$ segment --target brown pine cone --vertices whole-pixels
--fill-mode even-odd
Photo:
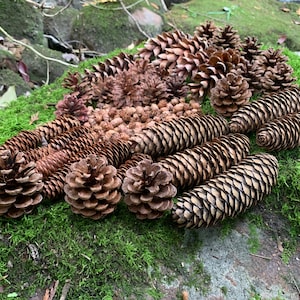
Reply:
[[[266,123],[261,127],[257,130],[256,137],[256,142],[258,146],[262,147],[267,150],[272,151],[279,151],[288,149],[292,149],[300,146],[300,112],[295,114],[291,114],[278,118]]]
[[[164,53],[166,49],[172,47],[173,44],[177,44],[180,40],[184,38],[188,38],[188,35],[179,30],[177,30],[173,32],[164,32],[160,34],[155,37],[148,40],[142,49],[139,50],[138,55],[138,56],[147,60],[152,60],[158,57],[159,54]]]
[[[0,150],[0,215],[12,218],[17,218],[25,214],[31,213],[35,206],[42,201],[41,191],[43,187],[42,174],[37,171],[35,162],[25,163],[24,155],[23,152],[13,152],[9,150]]]
[[[130,211],[136,214],[137,218],[142,219],[154,219],[162,216],[164,212],[171,209],[173,205],[172,198],[176,195],[177,191],[175,187],[171,182],[172,178],[172,174],[163,168],[157,163],[153,163],[152,159],[144,159],[138,163],[136,167],[132,167],[127,170],[122,186],[122,189],[125,194],[124,200]]]
[[[296,87],[290,88],[264,96],[258,100],[251,102],[240,109],[232,115],[229,123],[230,131],[235,132],[245,133],[257,130],[260,127],[265,123],[279,117],[292,113],[300,112],[300,89]]]
[[[236,72],[231,72],[225,75],[227,76],[217,81],[215,87],[211,89],[210,97],[210,101],[213,107],[217,113],[225,117],[229,117],[241,107],[248,103],[252,95],[249,85],[246,79],[241,75]]]
[[[249,36],[245,38],[241,45],[241,53],[246,60],[251,64],[256,57],[257,56],[261,54],[262,50],[260,50],[261,45],[258,41],[256,37],[251,37]]]
[[[270,194],[272,187],[276,184],[278,175],[278,163],[275,157],[267,153],[263,153],[249,156],[242,160],[239,164],[232,167],[232,168],[210,180],[206,183],[198,186],[187,192],[184,192],[181,196],[177,197],[177,201],[172,208],[172,218],[179,226],[189,228],[213,225],[228,217],[234,217],[243,212],[263,199],[265,195]]]
[[[69,173],[70,165],[71,164],[66,164],[61,168],[59,169],[44,180],[44,184],[42,192],[43,198],[52,200],[58,198],[58,197],[63,195],[65,182],[66,175]]]
[[[231,25],[227,25],[223,28],[218,28],[217,32],[213,35],[211,42],[212,44],[218,48],[229,49],[227,48],[235,49],[239,49],[241,44],[241,40],[239,35],[238,34],[236,29],[235,31]]]
[[[69,172],[66,177],[66,182],[64,187],[65,197],[65,201],[70,204],[72,211],[85,217],[97,220],[106,216],[114,211],[118,203],[121,199],[121,194],[119,190],[121,185],[121,181],[117,176],[117,169],[111,165],[108,165],[107,159],[103,156],[89,155],[88,157],[72,164]]]
[[[207,39],[208,40],[212,39],[214,35],[215,35],[218,30],[218,28],[213,21],[206,21],[206,23],[202,24],[201,24],[195,28],[194,35],[201,37],[203,37]]]
[[[191,188],[196,185],[202,184],[203,182],[212,178],[216,175],[227,170],[232,166],[238,163],[249,154],[250,148],[250,142],[247,136],[240,134],[228,134],[214,139],[203,144],[190,149],[186,149],[181,152],[176,152],[175,154],[163,157],[157,161],[165,170],[168,170],[173,175],[172,182],[177,189],[181,191]]]
[[[182,150],[186,148],[190,148],[222,135],[228,133],[228,124],[225,118],[219,116],[215,117],[211,115],[206,115],[202,116],[197,115],[189,117],[180,117],[167,122],[159,123],[152,127],[143,129],[142,132],[135,135],[130,138],[131,148],[132,153],[142,153],[150,155],[154,157],[162,156],[174,153]]]
[[[209,57],[208,61],[198,66],[198,71],[192,79],[192,80],[189,84],[192,94],[201,101],[206,95],[209,95],[210,91],[215,85],[218,80],[225,77],[227,73],[231,72],[233,70],[244,69],[246,63],[245,59],[241,56],[240,51],[233,49],[226,49],[224,50],[218,50],[211,53]]]
[[[56,110],[55,113],[56,117],[59,117],[65,115],[70,115],[74,116],[81,122],[86,122],[88,118],[88,110],[84,101],[73,94],[68,94],[64,95],[63,99],[58,102],[56,106]]]

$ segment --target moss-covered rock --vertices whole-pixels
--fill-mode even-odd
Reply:
[[[26,92],[31,91],[31,87],[29,86],[27,82],[25,82],[19,74],[9,69],[0,69],[0,86],[3,85],[7,87],[14,86],[15,86],[16,91],[16,95],[19,96],[24,95]]]
[[[32,5],[28,4],[25,0],[0,0],[0,14],[1,26],[11,35],[15,38],[18,39],[26,38],[32,43],[42,44],[44,39],[43,38],[43,27],[42,14],[36,9]]]

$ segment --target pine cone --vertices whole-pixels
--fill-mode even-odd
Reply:
[[[66,176],[69,172],[70,168],[70,164],[66,164],[61,168],[59,169],[44,180],[44,184],[42,192],[43,198],[48,199],[55,199],[62,195],[64,191],[65,180]]]
[[[64,115],[60,117],[59,117],[52,121],[50,121],[45,124],[38,127],[34,130],[37,134],[41,136],[48,141],[53,137],[62,133],[62,132],[69,131],[72,127],[76,127],[81,125],[80,121],[74,116]]]
[[[81,81],[81,76],[79,72],[77,72],[71,73],[70,70],[67,74],[67,75],[63,80],[62,86],[65,88],[71,89],[71,90],[75,92],[75,91],[79,91],[79,85]]]
[[[241,45],[241,53],[244,58],[250,63],[252,63],[257,56],[260,55],[261,55],[262,50],[260,50],[261,45],[258,41],[256,37],[249,37],[249,36],[245,38]]]
[[[67,95],[69,94],[63,96],[65,97],[57,103],[55,113],[56,117],[59,117],[65,115],[71,115],[76,117],[82,123],[87,121],[88,119],[88,110],[83,100],[72,94]]]
[[[205,38],[195,36],[191,38],[184,38],[178,41],[178,44],[175,44],[171,47],[166,49],[164,53],[159,54],[157,59],[152,62],[155,66],[159,66],[162,69],[172,70],[177,68],[178,59],[181,57],[185,57],[191,54],[195,54],[199,52],[203,51],[208,48],[209,44]]]
[[[173,32],[163,32],[162,34],[158,35],[154,38],[149,39],[146,43],[143,48],[139,50],[138,55],[140,57],[146,60],[152,60],[158,57],[159,54],[164,53],[166,49],[172,47],[173,44],[177,44],[180,40],[184,38],[188,38],[188,35],[179,30],[177,30]]]
[[[187,192],[184,192],[181,196],[177,197],[177,202],[172,209],[172,218],[179,226],[189,228],[213,225],[221,221],[227,217],[234,217],[262,200],[264,196],[270,193],[272,188],[276,183],[278,175],[278,163],[275,157],[266,153],[249,156],[234,167],[210,180],[205,184],[198,186]]]
[[[229,49],[229,48],[234,49],[239,49],[241,44],[241,40],[239,35],[237,34],[237,30],[234,30],[232,26],[231,25],[227,25],[223,28],[219,28],[217,32],[213,35],[211,42],[215,46],[218,48]]]
[[[12,152],[17,151],[25,151],[38,147],[42,142],[42,137],[38,132],[29,130],[23,130],[18,133],[18,134],[7,140],[4,144],[0,146],[0,150],[6,150],[4,149],[11,150]]]
[[[267,92],[279,90],[278,86],[281,87],[288,87],[292,86],[296,79],[292,77],[293,70],[287,63],[287,56],[283,55],[280,49],[275,50],[272,48],[263,51],[258,55],[254,58],[252,65],[252,76],[254,79],[251,83],[254,89],[259,92]]]
[[[251,98],[252,94],[251,90],[249,89],[249,85],[244,77],[236,72],[230,72],[223,78],[218,81],[217,82],[214,88],[211,89],[210,97],[210,101],[213,107],[217,113],[225,117],[229,117],[236,111],[241,107],[249,103],[249,99]]]
[[[257,130],[260,127],[265,123],[279,117],[292,113],[300,112],[300,89],[295,87],[270,94],[263,97],[246,105],[233,114],[229,123],[230,131],[235,132],[245,133]]]
[[[228,133],[228,123],[222,116],[216,117],[210,115],[200,116],[196,116],[176,118],[168,122],[163,122],[149,128],[145,128],[142,132],[135,135],[130,138],[130,143],[132,143],[131,149],[132,153],[142,153],[150,155],[154,157],[162,156],[174,153],[181,150],[201,144],[218,136]]]
[[[133,167],[127,170],[122,186],[122,189],[125,194],[124,201],[128,205],[128,209],[136,214],[137,218],[142,219],[154,219],[162,216],[165,211],[171,209],[173,205],[172,199],[176,194],[176,188],[171,182],[172,174],[150,159],[144,159],[138,163],[136,167]]]
[[[127,159],[124,163],[119,166],[117,170],[117,176],[123,181],[124,178],[127,170],[132,167],[136,167],[139,162],[145,159],[151,159],[151,156],[145,154],[139,153],[134,153],[131,157]]]
[[[25,161],[23,152],[13,152],[9,150],[0,150],[0,215],[12,218],[17,218],[25,214],[31,213],[34,207],[42,201],[41,191],[43,187],[42,174],[37,171],[35,162],[31,162],[27,164],[24,163]]]
[[[216,33],[218,29],[218,28],[213,21],[206,21],[206,23],[205,24],[201,24],[195,28],[194,35],[201,37],[203,37],[207,39],[208,40],[212,39],[213,37]]]
[[[300,112],[295,114],[290,114],[273,120],[273,121],[266,123],[261,127],[258,130],[256,134],[256,141],[257,145],[266,149],[270,151],[277,151],[296,148],[300,146]]]
[[[198,66],[198,71],[194,77],[192,78],[192,82],[189,84],[191,91],[195,98],[199,98],[200,101],[206,96],[215,85],[218,80],[225,77],[227,73],[231,72],[233,70],[243,69],[246,62],[238,50],[230,49],[224,50],[218,50],[212,53],[209,58],[207,62],[203,64]]]
[[[70,170],[66,177],[66,183],[64,187],[65,197],[65,201],[70,204],[73,212],[82,216],[96,220],[103,218],[114,211],[121,198],[121,194],[119,190],[122,181],[117,176],[117,169],[111,165],[108,165],[107,159],[103,156],[88,155],[89,156],[71,165]]]
[[[240,134],[228,134],[214,139],[203,144],[190,149],[186,149],[181,152],[176,152],[175,154],[164,157],[158,160],[158,163],[166,170],[173,174],[172,182],[177,189],[182,191],[192,187],[212,178],[214,176],[227,170],[233,165],[237,164],[250,153],[250,142],[247,136]]]

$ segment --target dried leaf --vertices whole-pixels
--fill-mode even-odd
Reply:
[[[286,35],[282,35],[278,38],[277,43],[278,45],[279,43],[279,45],[284,43],[286,41],[287,37]]]
[[[297,21],[293,20],[293,23],[296,25],[300,25],[300,21]]]
[[[39,112],[36,113],[32,115],[31,116],[29,124],[31,125],[35,122],[39,120]]]
[[[12,101],[16,99],[17,99],[16,91],[15,90],[15,86],[9,86],[7,90],[0,98],[0,109],[2,109],[6,107]]]
[[[277,247],[280,252],[283,252],[284,251],[283,244],[278,238],[277,241]]]
[[[18,71],[21,75],[25,82],[29,82],[30,80],[27,67],[24,62],[20,61],[17,64]]]
[[[152,2],[150,3],[153,8],[157,10],[159,10],[159,6],[155,3]]]
[[[53,282],[49,288],[47,288],[43,297],[43,300],[53,300],[56,292],[57,290],[57,289],[59,282],[58,280],[57,280]]]
[[[299,17],[300,15],[300,7],[296,10],[296,13]]]
[[[288,13],[290,12],[290,9],[289,9],[285,7],[281,8],[282,11]]]

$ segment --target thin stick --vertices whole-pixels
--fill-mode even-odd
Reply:
[[[70,280],[66,280],[64,287],[63,287],[61,295],[60,300],[65,300],[68,292],[70,288]]]
[[[73,1],[74,0],[70,0],[65,6],[55,13],[51,15],[52,14],[47,14],[43,12],[43,15],[47,17],[54,17],[59,14],[61,13],[69,7]]]
[[[29,49],[42,58],[46,60],[55,62],[68,66],[77,67],[76,65],[70,64],[60,60],[53,58],[45,56],[29,45],[21,41],[15,39],[9,34],[0,26],[0,32],[2,32],[8,39],[12,41]]]
[[[146,32],[142,30],[142,29],[137,21],[133,16],[128,10],[126,6],[124,5],[123,0],[119,0],[120,3],[123,9],[129,16],[134,22],[139,30],[143,35],[149,39],[150,37]]]
[[[109,8],[98,6],[92,3],[87,4],[98,9],[103,10],[113,11],[116,10],[123,10],[123,7]],[[128,8],[126,9],[131,8],[144,1],[146,0],[139,0],[125,7]]]
[[[271,259],[273,258],[269,257],[264,256],[251,253],[250,254],[250,255],[260,258],[268,260],[273,260]]]

